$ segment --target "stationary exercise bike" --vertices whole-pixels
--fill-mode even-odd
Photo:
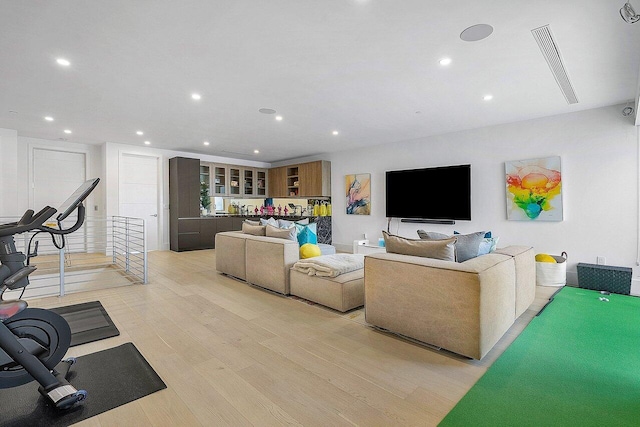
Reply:
[[[27,210],[19,221],[0,225],[0,388],[10,388],[19,386],[35,380],[40,384],[39,390],[57,409],[68,409],[85,400],[87,392],[73,387],[66,379],[69,369],[75,362],[74,357],[61,361],[69,347],[71,339],[70,327],[63,317],[46,309],[27,308],[27,303],[21,299],[4,301],[3,297],[4,291],[23,289],[29,284],[28,276],[37,269],[29,264],[29,260],[37,255],[37,241],[32,254],[28,245],[26,256],[16,249],[14,235],[34,230],[38,233],[45,232],[50,234],[56,247],[60,248],[64,247],[64,235],[74,232],[82,226],[85,218],[85,209],[82,203],[100,181],[96,178],[85,182],[64,202],[56,219],[59,228],[48,227],[44,225],[58,210],[49,206],[34,214],[34,210]],[[62,230],[62,221],[77,210],[77,222],[70,228]],[[56,242],[55,236],[60,236],[61,243]]]

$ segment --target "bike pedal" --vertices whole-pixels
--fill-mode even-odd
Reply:
[[[82,403],[86,399],[87,395],[87,390],[77,390],[76,392],[63,398],[55,403],[56,408],[60,410],[66,410],[71,408]]]

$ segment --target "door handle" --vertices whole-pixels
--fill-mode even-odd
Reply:
[[[150,216],[154,217],[158,217],[158,214],[151,214]]]

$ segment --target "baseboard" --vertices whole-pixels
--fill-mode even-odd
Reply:
[[[336,248],[336,252],[351,253],[353,253],[353,244],[345,244],[335,243],[335,242],[331,244]]]

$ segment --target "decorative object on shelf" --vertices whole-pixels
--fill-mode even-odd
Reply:
[[[200,199],[201,209],[204,211],[205,215],[207,211],[208,211],[211,204],[211,200],[209,196],[209,187],[207,183],[205,182],[201,182],[200,185]]]
[[[346,211],[347,214],[362,215],[370,215],[370,199],[371,195],[370,180],[370,176],[369,172],[364,174],[353,174],[345,176],[346,204],[347,204]]]
[[[563,221],[562,190],[561,158],[557,156],[545,158],[505,162],[506,182],[507,220]]]
[[[286,205],[284,208],[284,212],[285,216],[288,215],[288,209]]]
[[[323,201],[320,206],[319,212],[319,216],[327,216],[327,209],[326,202]]]

